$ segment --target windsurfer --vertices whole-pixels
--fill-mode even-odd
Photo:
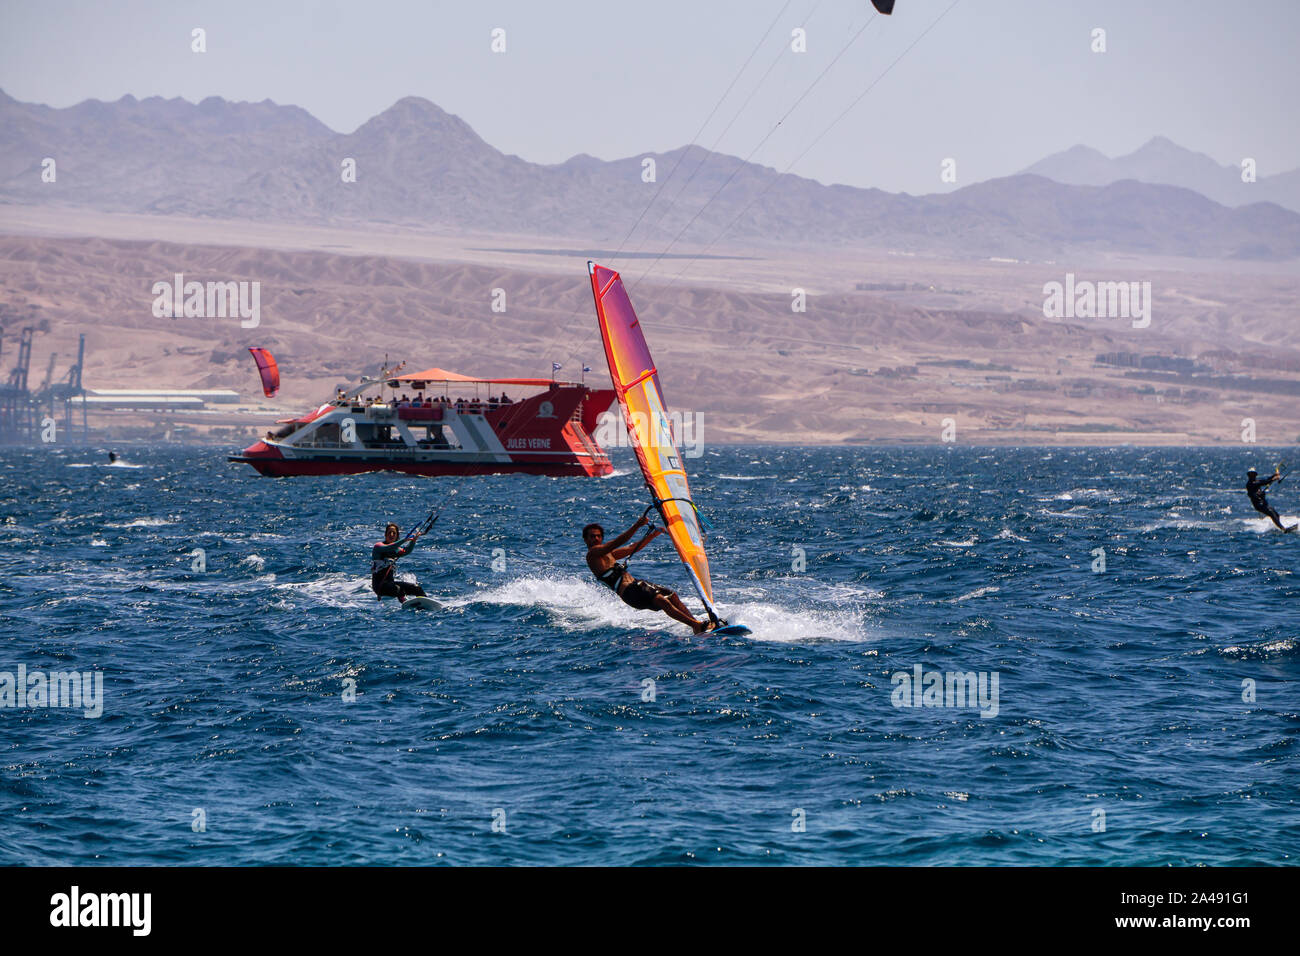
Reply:
[[[1278,512],[1268,502],[1266,498],[1266,490],[1268,486],[1282,478],[1279,466],[1269,478],[1259,479],[1256,469],[1252,468],[1248,469],[1246,491],[1251,503],[1255,510],[1269,517],[1277,527],[1285,532],[1295,531],[1300,525],[1284,526]]]
[[[402,604],[410,596],[426,596],[424,590],[417,584],[396,580],[396,561],[413,550],[416,542],[423,533],[419,530],[415,531],[405,539],[399,541],[400,528],[390,521],[385,528],[384,541],[374,544],[372,551],[372,589],[380,601],[385,596],[397,597]]]
[[[590,569],[597,580],[611,589],[628,605],[639,610],[658,610],[691,627],[693,633],[697,634],[711,630],[717,625],[710,621],[702,621],[694,617],[678,595],[670,589],[633,577],[621,561],[637,553],[662,532],[663,528],[653,528],[634,544],[627,545],[638,529],[650,523],[644,513],[632,527],[608,543],[604,543],[604,529],[594,522],[583,528],[582,535],[588,549],[586,559]]]

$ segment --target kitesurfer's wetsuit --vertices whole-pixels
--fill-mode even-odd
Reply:
[[[617,563],[603,572],[595,575],[598,581],[611,589],[628,605],[637,610],[657,610],[654,602],[657,596],[670,596],[673,592],[667,588],[634,578],[620,590],[619,584],[628,572],[625,564]]]
[[[410,553],[416,544],[413,540],[408,539],[390,544],[379,542],[375,544],[372,550],[372,572],[371,587],[379,600],[385,596],[396,597],[403,603],[408,596],[425,596],[424,590],[417,584],[396,580],[396,563],[397,559]]]
[[[1265,489],[1273,482],[1279,480],[1279,476],[1275,475],[1267,478],[1248,478],[1246,490],[1251,503],[1255,510],[1269,517],[1278,528],[1284,531],[1294,530],[1283,525],[1280,514],[1266,501]]]

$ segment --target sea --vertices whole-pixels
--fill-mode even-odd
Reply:
[[[709,536],[714,598],[727,619],[753,629],[749,637],[694,636],[664,615],[627,608],[586,571],[580,528],[597,520],[613,535],[635,522],[649,500],[631,454],[615,451],[616,473],[604,478],[365,476],[269,479],[207,447],[120,447],[117,464],[95,447],[0,450],[0,864],[323,865],[1288,865],[1300,856],[1300,534],[1283,535],[1249,507],[1243,488],[1248,465],[1267,472],[1288,449],[707,446],[686,463]],[[441,518],[400,568],[445,606],[434,613],[406,610],[369,592],[369,551],[390,519],[408,528],[440,505]],[[700,605],[665,536],[632,559],[631,571]],[[1270,497],[1291,523],[1300,520],[1300,486],[1284,480]]]

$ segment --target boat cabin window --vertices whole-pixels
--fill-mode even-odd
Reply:
[[[336,422],[321,423],[310,438],[310,441],[314,443],[338,443],[340,440],[340,425]]]

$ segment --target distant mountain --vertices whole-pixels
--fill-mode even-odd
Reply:
[[[212,96],[195,105],[182,99],[123,97],[112,104],[90,99],[65,110],[20,103],[0,92],[0,196],[12,201],[65,203],[101,209],[149,213],[192,212],[196,198],[224,191],[255,170],[277,162],[288,144],[324,143],[336,134],[303,110],[271,103],[233,103]],[[52,184],[41,182],[41,162],[47,156],[56,160],[57,182]]]
[[[962,257],[1056,258],[1073,249],[1229,258],[1271,259],[1300,257],[1300,215],[1265,203],[1229,209],[1185,188],[1129,181],[1073,186],[1036,175],[1014,176],[922,197],[820,183],[693,146],[654,156],[660,183],[642,182],[642,155],[606,162],[584,154],[555,165],[540,165],[501,152],[482,140],[466,122],[419,97],[406,97],[349,134],[336,134],[299,108],[271,103],[232,103],[212,96],[195,105],[180,99],[125,97],[111,104],[92,100],[64,109],[21,103],[0,93],[0,203],[55,204],[108,211],[286,222],[396,224],[437,230],[533,234],[618,244],[656,196],[629,248],[646,240],[659,249],[677,236],[696,250],[723,235],[726,242],[872,247]],[[1106,158],[1072,151],[1077,174],[1105,168]],[[57,161],[57,182],[41,182],[41,160],[48,155]],[[341,173],[346,159],[356,163],[356,182],[344,182]],[[1149,168],[1160,167],[1159,148],[1146,154]]]
[[[1234,207],[1261,202],[1271,202],[1293,211],[1300,211],[1300,168],[1267,176],[1261,174],[1255,183],[1242,183],[1240,165],[1220,164],[1207,155],[1186,149],[1161,136],[1156,136],[1132,153],[1112,158],[1086,146],[1079,145],[1047,157],[1024,170],[1028,174],[1039,175],[1064,184],[1101,186],[1127,179],[1148,183],[1179,186],[1193,190],[1221,204]]]

